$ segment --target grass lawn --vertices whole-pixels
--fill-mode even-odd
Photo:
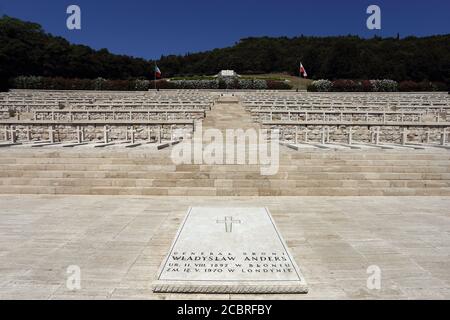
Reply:
[[[247,75],[241,75],[245,78],[265,79],[266,80],[276,80],[280,81],[289,80],[289,82],[293,87],[293,89],[306,90],[307,86],[312,82],[312,80],[300,78],[297,76],[292,76],[287,74],[279,73],[271,73],[269,74]]]

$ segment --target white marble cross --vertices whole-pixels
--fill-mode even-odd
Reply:
[[[227,216],[223,219],[225,220],[217,220],[217,223],[224,223],[225,225],[225,230],[227,233],[231,233],[232,231],[233,223],[241,224],[241,220],[234,220],[232,216]]]
[[[17,129],[12,126],[10,126],[10,137],[11,143],[16,143],[17,137]]]
[[[31,129],[29,125],[28,127],[27,125],[26,130],[27,141],[31,141]]]
[[[375,143],[377,146],[380,142],[380,127],[377,127],[374,133],[375,133]]]
[[[307,144],[308,140],[308,134],[310,130],[307,128],[306,128],[303,130],[304,134],[304,142],[306,142]]]
[[[408,134],[409,131],[408,130],[406,127],[404,127],[402,133],[402,142],[401,140],[402,145],[406,145],[407,144]]]
[[[109,143],[109,139],[108,135],[110,131],[110,128],[109,127],[105,125],[104,128],[104,142],[105,144]]]
[[[353,127],[349,127],[348,132],[348,143],[350,146],[353,142],[353,131],[354,133]]]
[[[132,126],[129,128],[130,140],[133,145],[135,142],[135,133],[137,133],[137,130],[133,127],[135,126]]]
[[[55,142],[54,137],[55,129],[54,131],[53,126],[50,125],[48,129],[48,131],[50,143],[54,143]]]
[[[443,145],[444,146],[447,142],[447,129],[445,128],[443,128],[441,135],[441,145]]]
[[[281,293],[304,293],[308,290],[306,282],[288,249],[267,208],[205,207],[190,208],[175,237],[173,244],[162,263],[157,275],[157,280],[152,283],[153,292],[179,292],[202,293],[212,292],[221,293],[256,293],[260,292]],[[225,233],[222,226],[217,224],[225,224]],[[233,224],[241,224],[235,227],[232,231]],[[271,266],[263,266],[270,261]]]
[[[82,143],[84,139],[83,134],[83,129],[79,126],[77,126],[76,131],[77,141],[78,143]]]

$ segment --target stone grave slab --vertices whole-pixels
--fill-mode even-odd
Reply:
[[[261,207],[224,208],[206,207],[194,207],[189,209],[187,214],[178,231],[168,254],[162,263],[153,286],[153,292],[208,293],[306,293],[308,289],[306,282],[300,270],[289,251],[268,209]]]

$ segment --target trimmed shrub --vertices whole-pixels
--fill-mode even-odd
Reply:
[[[398,83],[395,81],[387,79],[383,79],[385,80],[371,80],[370,83],[371,81],[373,87],[372,91],[375,92],[394,92],[398,91]]]
[[[413,81],[401,81],[399,85],[399,91],[404,92],[411,92],[420,91],[418,83]]]
[[[105,90],[106,86],[106,81],[107,80],[100,77],[93,81],[94,88],[92,89],[97,90]]]
[[[450,89],[449,85],[448,87],[444,82],[432,82],[433,91],[449,91]]]
[[[134,90],[139,91],[147,91],[150,87],[150,81],[141,79],[136,79],[134,82]]]
[[[373,85],[371,81],[369,80],[362,80],[361,83],[361,91],[364,92],[372,92],[373,90]]]
[[[398,91],[398,85],[396,81],[390,80],[358,80],[340,79],[332,82],[328,80],[321,80],[313,81],[308,87],[308,91],[315,92],[393,92]]]
[[[313,92],[327,92],[331,91],[332,83],[331,81],[322,79],[321,80],[317,80],[312,82],[308,87],[307,90]]]
[[[130,80],[109,80],[101,78],[93,79],[69,79],[58,77],[52,78],[29,76],[23,76],[12,79],[12,87],[18,89],[34,89],[57,90],[103,90],[126,91],[148,90],[151,81],[138,79]]]
[[[291,90],[292,88],[292,87],[289,83],[285,82],[269,80],[267,80],[267,89],[270,90]]]
[[[448,88],[446,84],[442,82],[434,82],[424,81],[420,82],[408,81],[402,81],[399,85],[399,91],[404,92],[410,92],[431,91],[448,91]]]
[[[150,81],[143,79],[121,80],[108,80],[103,78],[89,79],[67,79],[58,77],[54,78],[50,78],[29,76],[22,76],[13,79],[13,87],[17,89],[36,89],[59,90],[93,90],[132,91],[144,91],[155,88],[155,81]],[[248,79],[226,78],[224,79],[216,79],[210,80],[206,79],[192,80],[175,80],[171,81],[163,80],[156,80],[156,89],[241,89],[250,90],[254,89],[261,90],[267,89],[276,90],[288,90],[292,88],[287,82],[258,79]]]
[[[218,81],[216,80],[174,80],[169,82],[176,88],[179,89],[218,89]]]
[[[434,91],[433,88],[432,83],[429,81],[424,80],[419,83],[419,87],[420,91]]]
[[[362,91],[362,86],[360,82],[351,80],[347,80],[341,79],[342,80],[337,80],[333,81],[331,90],[335,92],[355,92]]]
[[[220,78],[222,79],[208,80],[178,80],[170,81],[174,88],[181,89],[232,89],[255,90],[262,90],[266,89],[277,90],[288,90],[292,88],[289,84],[283,82],[258,79],[248,79],[226,78]]]
[[[156,83],[156,89],[177,89],[175,85],[173,83],[166,80],[157,80]],[[149,84],[149,89],[155,89],[155,81],[150,81]]]
[[[43,82],[43,78],[42,77],[32,76],[27,77],[23,76],[19,77],[18,77],[13,80],[13,87],[23,89],[42,89]]]
[[[262,90],[264,90],[268,88],[268,84],[266,80],[258,79],[254,79],[253,82],[253,89]]]

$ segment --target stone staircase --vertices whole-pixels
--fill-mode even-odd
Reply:
[[[450,196],[450,152],[444,149],[406,150],[317,150],[296,151],[280,146],[280,165],[278,173],[272,176],[260,175],[260,165],[222,165],[188,164],[176,165],[171,161],[171,149],[150,152],[140,149],[127,150],[123,149],[99,150],[92,148],[75,149],[51,148],[35,150],[30,148],[0,148],[0,194],[65,194],[100,195],[149,195],[182,196],[355,196],[361,195],[386,196],[419,196],[423,195]],[[232,128],[259,128],[240,104],[234,102],[232,97],[224,97],[208,113],[202,129],[215,128],[221,131]],[[253,146],[237,146],[241,148]]]
[[[20,150],[9,152],[0,152],[0,194],[74,194],[97,195],[164,195],[241,196],[295,196],[344,195],[348,196],[367,195],[450,195],[450,154],[446,152],[434,153],[411,151],[373,151],[369,152],[353,151],[321,151],[297,152],[283,149],[279,172],[273,176],[260,176],[259,166],[251,165],[176,165],[169,163],[169,149],[156,154],[138,152],[74,151]]]

